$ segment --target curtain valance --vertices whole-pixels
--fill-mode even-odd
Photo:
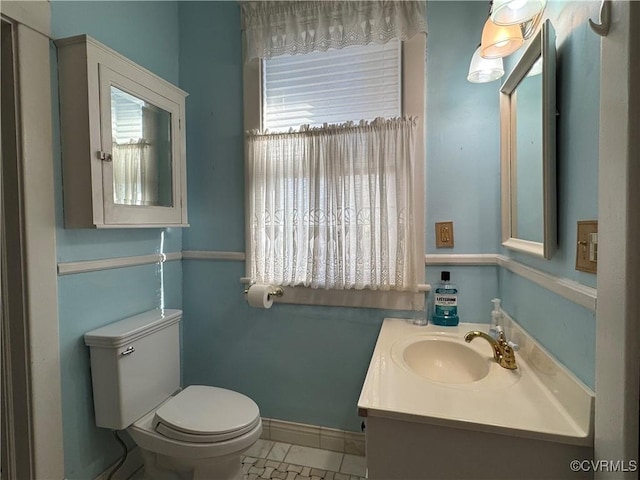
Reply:
[[[371,43],[385,43],[392,38],[407,40],[417,33],[426,32],[425,1],[373,1],[251,1],[241,2],[242,10],[242,26],[245,38],[245,60],[249,61],[255,58],[268,58],[284,54],[303,54],[315,51],[325,51],[331,48],[339,49],[350,45],[365,45]]]

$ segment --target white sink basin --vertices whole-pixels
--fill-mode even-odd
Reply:
[[[391,347],[391,357],[396,364],[406,371],[428,381],[447,387],[480,390],[492,390],[509,386],[517,382],[521,376],[519,370],[508,370],[500,367],[493,357],[491,346],[484,339],[477,339],[469,344],[465,342],[463,336],[446,333],[434,334],[413,335],[397,341]]]
[[[476,338],[468,344],[464,340],[465,334],[471,331],[487,331],[487,324],[461,324],[454,327],[443,327],[435,325],[417,326],[404,319],[386,318],[382,325],[358,402],[359,411],[377,425],[366,433],[388,435],[389,447],[377,442],[373,450],[389,452],[396,445],[435,435],[441,440],[443,428],[454,427],[464,441],[465,431],[474,431],[477,436],[490,432],[502,438],[548,440],[556,443],[559,449],[563,442],[573,447],[593,445],[593,394],[564,367],[551,357],[520,327],[509,319],[509,331],[523,348],[516,354],[518,369],[510,370],[502,367],[494,360],[491,345],[484,338]]]
[[[421,376],[437,382],[459,384],[470,383],[483,379],[489,372],[489,362],[478,353],[467,346],[457,342],[438,338],[430,338],[411,343],[405,347],[402,354],[404,362],[412,371]]]

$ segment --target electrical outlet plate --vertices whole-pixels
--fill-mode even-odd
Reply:
[[[436,236],[436,248],[450,248],[454,247],[453,222],[449,221],[450,222],[438,222],[435,224]]]
[[[597,254],[598,232],[598,224],[597,220],[591,220],[589,221],[577,221],[577,228],[576,263],[576,270],[591,273],[597,273]]]

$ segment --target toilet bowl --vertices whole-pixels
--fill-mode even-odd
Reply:
[[[262,431],[262,424],[257,405],[249,398],[236,392],[215,387],[201,386],[190,386],[185,389],[136,421],[127,430],[138,446],[143,449],[147,473],[153,472],[156,478],[162,471],[192,473],[190,478],[227,479],[242,478],[240,456],[258,440]]]
[[[85,343],[90,346],[96,423],[100,428],[125,429],[140,448],[145,464],[145,478],[166,480],[242,480],[241,455],[261,437],[262,425],[259,408],[253,400],[243,394],[218,387],[194,385],[179,390],[179,334],[178,323],[181,318],[181,310],[155,310],[122,320],[85,334]]]

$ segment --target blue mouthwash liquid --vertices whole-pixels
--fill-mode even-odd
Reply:
[[[437,325],[446,326],[454,326],[458,325],[459,321],[457,306],[458,306],[457,297],[458,290],[456,286],[450,283],[450,272],[446,271],[441,271],[441,282],[436,286],[434,294],[434,312],[432,316],[432,323]]]

